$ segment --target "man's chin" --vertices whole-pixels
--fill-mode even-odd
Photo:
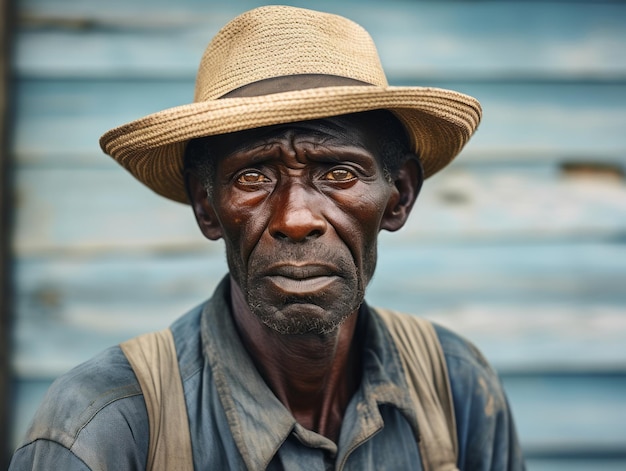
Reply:
[[[261,321],[264,325],[278,333],[284,335],[327,335],[336,331],[344,323],[346,319],[358,309],[351,306],[343,306],[340,308],[332,308],[328,309],[315,304],[301,303],[289,303],[272,312],[261,312],[253,306],[251,306],[253,312]]]

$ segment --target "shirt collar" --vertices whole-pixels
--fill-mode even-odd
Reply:
[[[292,431],[303,432],[292,415],[276,397],[260,375],[241,342],[232,318],[228,278],[224,278],[210,301],[204,307],[201,324],[201,331],[204,354],[210,366],[218,394],[226,415],[235,442],[248,469],[265,469],[288,436]],[[340,445],[362,441],[382,427],[382,420],[378,408],[382,403],[398,407],[413,422],[410,398],[398,353],[380,318],[364,304],[360,310],[357,331],[363,341],[363,373],[360,387],[350,404],[344,420],[345,432],[342,427]]]

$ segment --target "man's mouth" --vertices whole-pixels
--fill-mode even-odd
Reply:
[[[340,278],[336,269],[327,265],[317,264],[282,264],[271,267],[268,271],[266,275],[272,284],[281,291],[288,295],[304,296],[316,294],[323,290]]]

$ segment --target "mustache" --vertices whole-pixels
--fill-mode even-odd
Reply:
[[[269,253],[252,253],[250,268],[255,272],[281,274],[285,276],[305,277],[348,274],[354,274],[354,264],[351,254],[348,250],[338,250],[325,245],[307,245],[296,245],[285,247],[280,250]]]

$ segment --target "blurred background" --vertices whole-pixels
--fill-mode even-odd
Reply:
[[[283,2],[346,15],[364,26],[373,36],[392,85],[425,85],[456,89],[479,98],[484,108],[484,122],[457,162],[426,183],[408,226],[397,234],[382,234],[379,268],[368,294],[369,303],[400,309],[436,320],[473,340],[497,368],[506,386],[530,470],[625,470],[626,461],[626,3],[617,1],[428,1],[320,0],[313,2]],[[1,0],[6,13],[3,32],[12,31],[6,119],[8,143],[2,156],[3,231],[0,353],[12,352],[10,364],[0,360],[3,437],[11,450],[18,445],[45,390],[55,377],[113,344],[140,333],[164,327],[207,297],[226,270],[222,245],[203,240],[188,207],[155,196],[100,151],[96,140],[108,129],[159,110],[192,101],[196,66],[209,39],[233,16],[264,3],[255,1],[157,0]]]

